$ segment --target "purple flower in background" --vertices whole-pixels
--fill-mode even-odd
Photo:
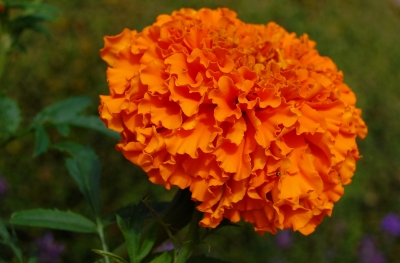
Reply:
[[[391,213],[391,214],[386,215],[383,219],[381,223],[381,227],[384,232],[391,235],[396,237],[399,236],[400,236],[400,216],[396,214]]]
[[[275,237],[276,243],[279,246],[277,247],[283,248],[285,249],[290,247],[292,244],[292,235],[291,231],[287,230],[283,230],[278,232]]]
[[[9,185],[6,179],[2,177],[0,177],[0,198],[5,197],[9,189]]]
[[[152,252],[155,253],[163,252],[165,251],[169,251],[174,249],[174,246],[171,240],[169,239],[167,239],[158,246],[155,248],[154,248]]]
[[[369,236],[364,236],[366,237],[362,238],[360,243],[359,250],[359,254],[360,262],[363,263],[386,263],[386,260],[383,255],[379,250],[377,250],[374,240]]]
[[[54,243],[54,239],[52,234],[48,231],[42,238],[38,238],[35,243],[38,248],[38,262],[43,263],[55,263],[60,262],[60,257],[63,251],[64,251],[64,247],[63,245]]]

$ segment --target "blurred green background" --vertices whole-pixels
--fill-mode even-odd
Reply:
[[[382,232],[380,225],[383,217],[389,213],[400,213],[400,1],[396,0],[248,0],[244,1],[218,0],[197,1],[191,0],[168,1],[164,0],[49,0],[45,2],[59,8],[62,12],[57,20],[46,25],[53,37],[49,40],[35,33],[26,32],[20,41],[27,46],[27,53],[13,52],[0,85],[0,91],[17,100],[22,110],[25,125],[29,124],[35,114],[45,106],[65,98],[77,95],[89,95],[94,102],[88,113],[96,114],[99,94],[108,94],[105,72],[106,64],[99,58],[99,50],[103,45],[103,36],[119,34],[124,27],[140,30],[153,22],[158,14],[169,13],[182,7],[202,8],[227,7],[237,12],[240,19],[248,23],[265,23],[275,21],[290,32],[296,32],[298,36],[306,32],[316,43],[320,54],[331,57],[344,73],[346,83],[354,90],[358,99],[357,106],[363,109],[363,117],[370,129],[366,139],[359,142],[360,153],[364,156],[357,164],[357,170],[352,184],[347,186],[343,197],[336,205],[331,218],[326,218],[313,234],[306,237],[297,233],[291,234],[292,244],[286,247],[279,246],[277,238],[267,233],[264,237],[255,234],[250,227],[222,229],[206,241],[204,248],[210,255],[237,262],[360,262],[360,239],[370,235],[376,243],[376,249],[382,251],[388,262],[399,262],[400,238],[393,238]],[[0,216],[8,218],[12,211],[40,207],[65,209],[90,214],[89,209],[64,166],[63,157],[57,152],[49,152],[37,158],[32,158],[34,139],[32,135],[12,142],[0,151],[0,174],[10,182],[11,189],[7,197],[0,201]],[[106,212],[139,200],[143,195],[149,195],[155,200],[169,200],[174,191],[166,191],[163,187],[151,185],[143,174],[114,150],[115,141],[92,131],[74,129],[71,138],[79,142],[93,147],[100,158],[103,170],[102,189],[102,199]],[[93,262],[97,257],[89,249],[101,247],[96,236],[55,231],[55,238],[66,246],[63,262]],[[21,228],[18,233],[26,247],[45,230]],[[119,244],[122,238],[116,227],[111,227],[108,233],[111,249]],[[56,132],[51,132],[52,143],[63,139]]]

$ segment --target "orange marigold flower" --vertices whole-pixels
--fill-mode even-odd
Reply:
[[[182,9],[171,14],[158,16],[156,22],[139,33],[128,29],[116,36],[106,37],[101,56],[109,65],[107,74],[110,96],[101,96],[100,116],[109,128],[121,133],[122,140],[116,145],[126,158],[143,169],[153,183],[162,184],[168,189],[173,185],[191,190],[193,200],[202,203],[196,208],[205,214],[200,224],[205,227],[216,227],[224,217],[236,223],[241,219],[253,223],[256,231],[276,233],[276,229],[291,228],[305,234],[312,233],[325,215],[331,215],[333,205],[343,194],[343,185],[349,184],[355,170],[355,163],[360,157],[355,137],[365,138],[368,129],[361,117],[361,110],[355,108],[356,96],[343,81],[343,75],[330,58],[318,55],[314,42],[305,35],[298,38],[273,22],[263,25],[246,24],[237,18],[235,12],[222,8],[217,10],[203,9]]]

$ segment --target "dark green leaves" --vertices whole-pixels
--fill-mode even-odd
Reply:
[[[13,134],[18,130],[19,126],[21,120],[19,107],[15,101],[9,98],[0,95],[0,137],[5,137],[9,136]]]
[[[57,210],[39,209],[34,209],[32,210],[28,210],[17,212],[12,214],[10,222],[13,224],[20,225],[49,228],[54,229],[86,233],[97,233],[97,227],[95,223],[83,216],[69,211],[66,212]]]
[[[35,130],[35,146],[33,156],[35,157],[47,151],[50,145],[50,139],[48,135],[43,126],[37,126]]]
[[[68,170],[70,174],[73,178],[77,184],[80,190],[89,204],[95,216],[98,216],[100,213],[100,188],[101,168],[100,163],[97,156],[91,148],[87,147],[71,142],[62,142],[64,143],[59,143],[53,146],[54,148],[68,153],[71,157],[67,158],[65,162]]]
[[[166,251],[164,252],[160,255],[152,260],[151,263],[172,263],[173,261],[173,253],[172,255],[171,251]]]
[[[122,258],[117,255],[116,255],[112,253],[100,250],[94,249],[91,250],[96,253],[105,257],[110,257],[114,262],[119,263],[129,263],[127,262]]]
[[[17,245],[16,243],[17,241],[15,236],[10,235],[5,225],[0,220],[0,243],[2,243],[9,246],[18,260],[18,262],[22,263],[23,262],[23,258],[21,250]]]
[[[80,96],[64,100],[51,105],[45,108],[36,115],[29,128],[35,130],[36,146],[35,144],[34,156],[37,156],[47,151],[50,145],[50,140],[44,127],[55,126],[59,133],[64,137],[69,135],[72,126],[80,127],[95,130],[116,139],[120,138],[117,133],[106,128],[99,118],[98,116],[89,116],[83,115],[82,111],[86,109],[92,103],[90,98],[84,96]]]
[[[46,107],[40,112],[37,114],[32,123],[32,125],[42,125],[46,123],[46,122],[56,124],[68,123],[72,120],[86,108],[91,104],[90,98],[83,96],[79,96],[81,97],[76,97],[64,100],[51,105]]]
[[[117,222],[124,236],[126,243],[128,251],[129,256],[131,263],[140,263],[150,252],[156,240],[157,236],[158,229],[158,225],[154,222],[148,225],[147,225],[146,229],[143,228],[144,220],[149,209],[142,203],[138,205],[132,206],[131,214],[129,220],[126,221],[117,215]]]
[[[44,27],[43,27],[42,23],[54,20],[58,17],[59,11],[58,9],[49,5],[38,3],[31,3],[19,1],[4,1],[3,0],[6,12],[10,12],[17,13],[12,10],[17,9],[22,10],[22,12],[18,12],[16,16],[11,16],[12,18],[4,21],[4,27],[7,31],[12,37],[13,46],[19,46],[18,40],[21,35],[24,31],[29,29],[41,33],[45,35],[49,38],[50,34],[48,30]]]
[[[104,123],[100,120],[98,116],[86,116],[80,115],[70,121],[69,124],[73,126],[85,128],[94,130],[104,134],[116,140],[120,140],[121,139],[119,134],[118,133],[107,128],[106,127]]]

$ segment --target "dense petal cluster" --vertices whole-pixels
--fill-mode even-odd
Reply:
[[[343,75],[329,58],[320,56],[314,48],[316,44],[305,35],[298,38],[273,22],[263,25],[247,24],[237,19],[235,12],[224,8],[215,10],[205,9],[198,10],[182,9],[169,15],[160,15],[154,24],[145,28],[140,33],[127,29],[117,36],[105,37],[105,45],[100,55],[109,65],[107,73],[110,96],[101,96],[100,116],[109,128],[121,133],[122,140],[116,145],[126,158],[143,169],[153,183],[190,189],[193,200],[201,202],[197,209],[205,213],[200,224],[205,227],[216,227],[224,217],[236,223],[241,219],[253,223],[256,231],[276,233],[276,229],[292,228],[306,234],[311,233],[326,214],[330,215],[334,204],[343,194],[343,185],[350,183],[359,154],[355,137],[365,138],[367,129],[361,117],[361,110],[355,108],[356,96],[343,81]]]

